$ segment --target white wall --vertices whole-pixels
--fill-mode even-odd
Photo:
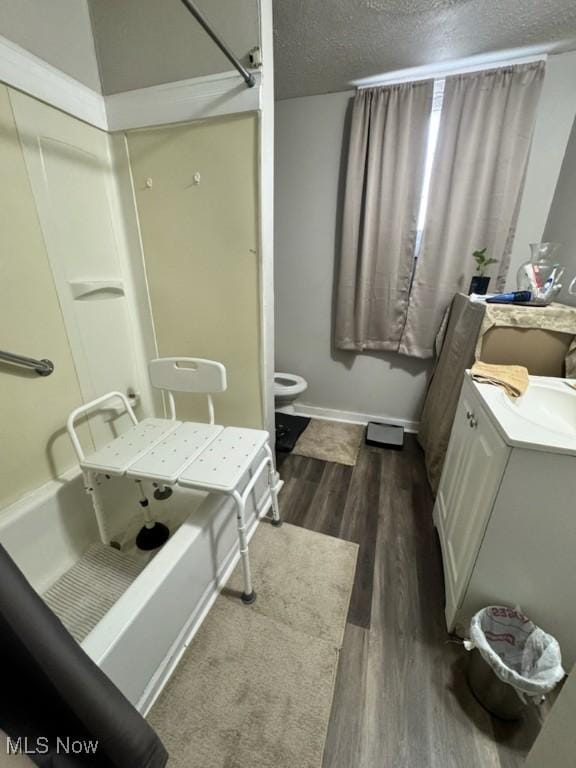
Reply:
[[[576,52],[549,56],[546,68],[546,74],[538,109],[531,151],[508,276],[507,287],[511,290],[516,289],[516,274],[519,266],[530,257],[529,243],[543,241],[546,223],[559,177],[563,159],[576,112]]]
[[[573,277],[576,273],[576,120],[572,130],[550,212],[544,233],[544,241],[559,242],[562,246],[558,253],[558,260],[567,267],[559,300],[564,303],[576,305],[576,296],[571,296],[568,292],[568,287]]]
[[[355,355],[334,350],[332,344],[332,305],[334,266],[339,224],[339,192],[342,186],[342,148],[346,109],[352,93],[348,92],[286,100],[276,103],[276,236],[276,370],[302,374],[309,381],[309,390],[300,401],[311,406],[359,412],[396,419],[417,420],[430,363],[393,354]],[[550,56],[540,102],[508,280],[509,288],[515,288],[517,267],[529,257],[528,243],[542,240],[576,110],[576,52]],[[576,217],[573,212],[576,166],[576,138],[555,201],[546,236],[566,243],[563,261],[568,262],[568,250],[573,249],[573,271],[576,271]]]
[[[576,730],[574,726],[576,719],[576,668],[574,668],[565,683],[551,711],[546,717],[543,727],[532,748],[525,763],[525,768],[572,768],[574,764],[574,756],[576,752]]]
[[[96,91],[100,91],[100,82],[98,68],[87,0],[0,0],[0,34],[35,55]]]
[[[332,343],[332,297],[339,214],[339,190],[341,186],[341,160],[344,125],[351,93],[337,93],[282,101],[276,103],[275,237],[276,370],[300,374],[308,380],[309,388],[300,401],[311,406],[362,413],[383,418],[414,421],[417,417],[431,363],[391,353],[355,355],[334,350]]]

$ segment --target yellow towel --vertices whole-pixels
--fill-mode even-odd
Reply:
[[[529,384],[529,379],[528,370],[524,366],[510,365],[499,365],[489,364],[478,361],[471,367],[471,373],[474,380],[480,382],[490,383],[502,387],[511,398],[516,398],[524,394]]]

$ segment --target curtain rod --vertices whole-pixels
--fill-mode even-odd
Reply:
[[[213,30],[205,17],[202,13],[196,6],[192,0],[181,0],[182,3],[195,18],[209,36],[220,49],[238,71],[246,83],[247,87],[252,88],[256,82],[254,77],[241,63],[224,42]]]
[[[536,62],[546,60],[549,56],[545,53],[531,55],[503,57],[501,51],[499,57],[494,59],[476,57],[476,62],[472,59],[463,59],[401,70],[383,75],[369,77],[354,81],[350,84],[360,90],[370,88],[432,79],[437,80],[452,76]]]

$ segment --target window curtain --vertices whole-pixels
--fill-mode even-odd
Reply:
[[[422,183],[433,91],[433,80],[359,91],[353,101],[342,224],[340,261],[336,286],[335,321],[335,344],[342,350],[397,350],[402,334],[410,289],[418,213]]]
[[[538,101],[544,76],[544,62],[530,64],[447,78],[437,148],[432,173],[428,209],[422,244],[415,271],[404,331],[398,352],[424,358],[433,356],[434,339],[445,310],[456,292],[467,292],[476,267],[471,252],[486,247],[488,256],[499,260],[489,271],[493,278],[490,289],[503,290],[508,269]]]

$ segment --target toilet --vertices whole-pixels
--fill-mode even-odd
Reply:
[[[302,377],[294,374],[284,373],[274,373],[274,387],[273,389],[276,408],[282,408],[293,407],[295,399],[307,390],[307,381]]]

